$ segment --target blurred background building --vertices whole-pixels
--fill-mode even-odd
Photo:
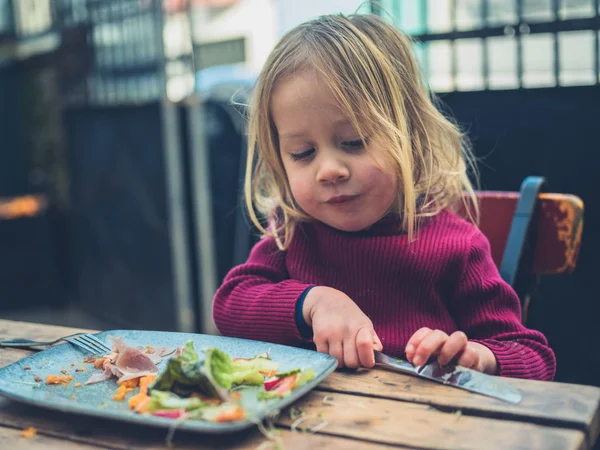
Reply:
[[[598,0],[383,0],[378,2],[335,0],[0,0],[0,204],[18,207],[0,209],[0,317],[109,329],[119,327],[214,332],[209,312],[213,292],[229,268],[245,260],[255,236],[239,203],[245,151],[243,104],[266,57],[281,35],[301,22],[325,13],[375,12],[412,35],[426,81],[469,134],[480,162],[483,189],[517,190],[524,176],[541,174],[549,179],[549,191],[578,194],[586,204],[584,238],[578,267],[574,275],[542,280],[528,323],[546,333],[559,358],[558,380],[595,384],[600,380],[599,327],[600,309],[595,281],[595,254],[600,254],[600,220],[595,171],[599,160],[597,131],[600,114],[600,9]]]

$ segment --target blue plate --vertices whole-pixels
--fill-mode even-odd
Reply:
[[[115,379],[95,384],[75,388],[75,383],[84,383],[97,370],[90,364],[84,364],[83,360],[90,355],[69,344],[61,344],[27,357],[0,370],[0,394],[17,401],[71,413],[168,428],[173,425],[174,420],[132,413],[128,408],[128,401],[116,402],[112,398],[118,386]],[[215,423],[197,420],[179,422],[176,428],[209,433],[226,433],[251,427],[266,416],[289,405],[318,385],[323,379],[335,370],[338,362],[331,356],[313,351],[269,343],[249,340],[208,335],[170,332],[123,330],[112,330],[95,334],[110,346],[109,336],[122,337],[125,343],[134,346],[156,346],[175,347],[184,345],[188,340],[192,340],[197,351],[210,347],[217,347],[233,357],[250,357],[268,351],[273,360],[281,363],[280,372],[296,368],[305,369],[313,368],[315,375],[314,379],[293,391],[290,396],[282,399],[272,399],[265,402],[258,401],[256,397],[259,388],[241,388],[242,403],[250,420],[227,423]],[[74,378],[68,386],[46,384],[45,379],[48,374],[60,375],[63,370]],[[164,369],[168,356],[159,365],[159,372]],[[35,376],[41,377],[45,382],[35,382]],[[127,395],[126,399],[135,394],[137,390]],[[78,373],[76,369],[86,369]]]

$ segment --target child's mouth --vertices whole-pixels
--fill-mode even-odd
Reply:
[[[327,200],[326,203],[331,204],[340,204],[349,202],[359,197],[357,196],[359,195],[336,195]]]

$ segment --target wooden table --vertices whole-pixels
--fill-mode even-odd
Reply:
[[[294,405],[304,411],[308,420],[302,424],[308,426],[327,423],[315,434],[291,430],[292,419],[285,410],[274,423],[277,435],[285,449],[360,449],[369,450],[394,446],[400,448],[453,449],[591,449],[597,440],[600,427],[600,389],[595,387],[521,380],[509,380],[524,393],[524,400],[516,406],[461,390],[382,370],[362,370],[355,373],[335,372],[317,388]],[[0,449],[90,450],[95,449],[167,449],[166,430],[76,416],[24,405],[0,397]],[[178,449],[240,449],[275,448],[256,428],[248,431],[219,437],[176,431],[172,445]],[[0,320],[0,339],[19,337],[48,340],[81,331],[69,328]],[[29,351],[0,348],[0,367],[29,355]],[[20,436],[20,430],[33,426],[39,432],[31,440]]]

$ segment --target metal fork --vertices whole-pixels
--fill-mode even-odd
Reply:
[[[94,335],[87,333],[77,333],[69,336],[62,337],[53,341],[46,342],[36,341],[20,338],[11,339],[0,341],[0,347],[21,348],[30,348],[34,350],[39,350],[34,347],[49,346],[63,340],[68,342],[82,349],[95,355],[111,353],[112,349]]]

